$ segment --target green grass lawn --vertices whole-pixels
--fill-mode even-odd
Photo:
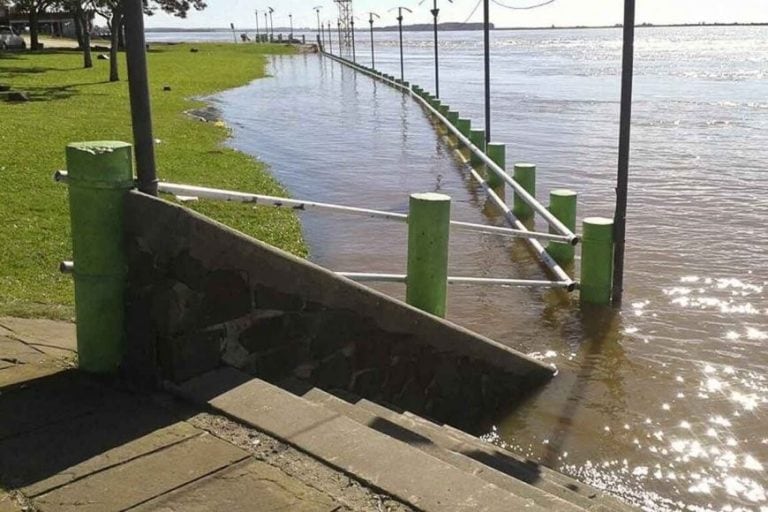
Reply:
[[[94,60],[95,68],[84,70],[80,53],[63,51],[38,54],[0,54],[0,83],[11,84],[15,90],[27,91],[33,101],[22,103],[0,102],[0,315],[35,316],[70,319],[73,315],[73,287],[71,277],[58,274],[58,262],[72,258],[66,186],[53,184],[52,172],[65,167],[65,145],[71,142],[97,140],[132,140],[125,67],[121,66],[121,83],[108,83],[108,61]],[[286,194],[261,162],[223,146],[229,130],[223,127],[193,119],[182,112],[204,104],[191,98],[246,84],[253,79],[265,77],[266,54],[294,52],[290,47],[274,45],[198,44],[199,53],[190,53],[190,45],[155,46],[148,56],[157,162],[159,177],[164,180],[277,195]],[[254,209],[244,205],[202,201],[191,206],[197,210],[257,238],[298,255],[307,255],[298,220],[292,212],[273,209]],[[165,85],[172,87],[170,92],[162,92]]]

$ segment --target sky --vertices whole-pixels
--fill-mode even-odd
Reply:
[[[146,27],[223,28],[233,23],[240,29],[255,27],[254,11],[258,9],[260,13],[269,6],[274,7],[273,22],[275,27],[288,26],[288,14],[292,13],[295,27],[313,27],[317,25],[314,6],[322,6],[321,16],[326,19],[336,19],[336,6],[332,0],[207,0],[208,8],[204,11],[191,13],[185,20],[159,13],[146,19]],[[637,0],[637,22],[642,23],[759,22],[768,22],[768,0]],[[555,0],[552,4],[532,10],[510,10],[491,3],[491,20],[498,27],[519,26],[526,27],[560,25],[611,25],[622,22],[623,0]],[[361,19],[367,20],[367,11],[373,11],[382,16],[381,25],[394,25],[396,14],[387,10],[400,5],[413,9],[413,14],[407,14],[405,23],[420,23],[431,22],[432,0],[425,0],[421,6],[418,0],[352,0],[355,13]],[[479,0],[455,0],[452,4],[447,0],[438,0],[441,22],[465,21]],[[528,6],[538,4],[543,0],[498,0],[498,2],[513,6]],[[478,8],[471,21],[482,21],[482,8]],[[263,14],[258,21],[263,22]]]

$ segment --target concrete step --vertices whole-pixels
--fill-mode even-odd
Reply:
[[[509,476],[527,483],[582,508],[593,511],[636,512],[637,509],[604,492],[570,477],[517,455],[450,426],[437,424],[420,416],[407,412],[399,414],[379,404],[363,399],[356,402],[357,406],[414,431],[442,448],[467,457]]]
[[[336,468],[353,476],[407,504],[426,512],[508,512],[512,510],[543,512],[548,509],[537,505],[530,499],[517,496],[394,438],[367,427],[348,417],[323,406],[309,401],[232,368],[222,368],[202,375],[173,388],[178,393],[195,402],[208,405],[230,417],[280,439]]]
[[[467,473],[478,477],[515,495],[531,499],[537,504],[545,509],[566,512],[583,512],[585,509],[516,478],[500,472],[480,462],[445,448],[434,441],[434,434],[421,428],[411,420],[375,404],[362,400],[356,405],[319,389],[315,388],[302,395],[305,399],[315,402],[346,416],[364,425],[410,445]],[[375,411],[373,406],[380,409]],[[360,406],[365,403],[367,407]]]

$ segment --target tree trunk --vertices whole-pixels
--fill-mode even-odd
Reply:
[[[110,74],[109,81],[112,82],[119,81],[118,60],[119,34],[121,29],[123,16],[121,10],[117,9],[113,13],[111,24],[111,37],[110,60]]]
[[[120,28],[118,32],[119,36],[118,43],[118,48],[121,50],[125,50],[126,46],[125,45],[125,24],[121,22]]]
[[[74,25],[76,38],[78,42],[78,49],[82,50],[84,49],[83,30],[83,26],[81,14],[82,10],[82,6],[78,4],[76,8],[70,13],[74,21]]]
[[[89,15],[79,5],[76,20],[76,24],[81,27],[83,58],[83,64],[84,68],[92,68],[93,66],[91,47]]]
[[[29,11],[30,33],[30,46],[31,50],[37,50],[39,45],[39,25],[38,21],[39,19],[38,6],[38,2],[33,2],[31,6]]]

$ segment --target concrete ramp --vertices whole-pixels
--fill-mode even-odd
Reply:
[[[126,308],[129,352],[127,363],[134,375],[143,373],[149,383],[162,380],[183,381],[226,364],[272,383],[292,376],[310,387],[346,390],[358,396],[389,403],[469,430],[500,407],[513,405],[553,377],[553,369],[496,342],[415,308],[246,236],[180,206],[135,192],[126,195],[126,221],[129,281]]]

